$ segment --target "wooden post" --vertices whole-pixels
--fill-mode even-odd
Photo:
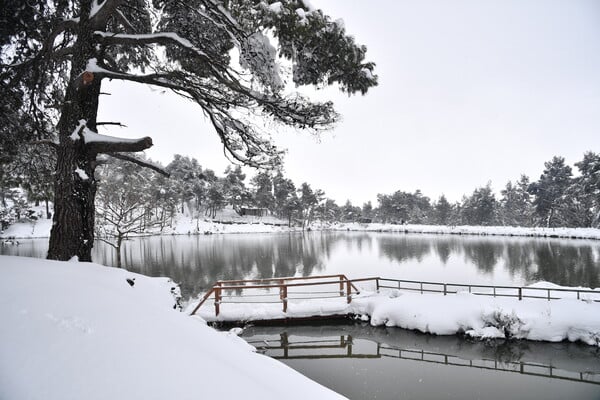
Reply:
[[[423,284],[424,283],[420,282],[420,294],[423,294]]]
[[[518,292],[518,297],[521,302],[522,299],[522,289],[523,288],[519,287]]]
[[[377,277],[376,280],[376,290],[378,294],[380,289],[379,277]]]
[[[447,294],[447,285],[445,282],[443,285],[443,293],[445,297]]]
[[[550,289],[547,289],[547,296],[549,302],[551,298],[550,297]]]
[[[215,308],[215,316],[218,316],[220,312],[221,293],[221,289],[218,287],[216,288],[215,289],[215,304],[214,302]]]
[[[339,284],[340,288],[340,296],[343,296],[344,295],[344,291],[343,276],[341,275],[339,276],[340,282]]]
[[[280,296],[280,300],[282,301],[283,305],[283,313],[287,312],[287,285],[286,285],[284,280],[282,278],[280,281],[279,279],[280,288],[279,286]]]
[[[352,285],[350,281],[347,280],[346,283],[347,301],[347,303],[350,303],[352,298],[351,293],[352,289]]]
[[[493,297],[496,297],[496,287],[493,287]]]

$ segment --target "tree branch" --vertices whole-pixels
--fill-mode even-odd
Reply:
[[[119,122],[96,122],[96,125],[113,125],[121,127],[127,127],[127,126]]]
[[[118,153],[105,153],[109,156],[118,159],[131,162],[141,166],[147,168],[151,169],[167,177],[170,177],[170,174],[159,166],[149,162],[139,159],[135,157],[122,154]]]
[[[53,148],[54,149],[58,149],[59,145],[55,142],[50,140],[39,140],[35,141],[29,142],[34,145],[40,145],[42,144],[47,145]]]

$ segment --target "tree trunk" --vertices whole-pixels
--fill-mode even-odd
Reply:
[[[121,253],[121,249],[122,245],[123,237],[119,234],[117,238],[116,254],[117,262],[117,266],[118,268],[122,268]]]
[[[48,253],[48,259],[68,260],[75,256],[81,261],[91,261],[91,252],[94,242],[94,224],[96,184],[94,173],[96,165],[96,154],[87,151],[83,138],[79,135],[84,127],[96,132],[96,120],[100,87],[100,79],[93,79],[85,83],[81,77],[94,53],[91,28],[83,24],[80,29],[78,39],[75,45],[70,76],[70,80],[58,125],[59,141],[55,179],[54,213]],[[89,10],[82,10],[82,21],[85,21],[86,11],[89,16]]]
[[[47,198],[45,200],[46,215],[46,219],[51,219],[51,215],[49,209],[49,202]]]

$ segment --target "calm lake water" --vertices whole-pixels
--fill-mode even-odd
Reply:
[[[301,276],[344,273],[350,278],[377,276],[391,278],[459,283],[510,285],[524,285],[543,280],[566,286],[600,287],[600,241],[505,237],[336,232],[309,232],[311,233],[172,236],[136,238],[125,243],[122,258],[125,269],[151,276],[168,276],[180,283],[184,297],[196,296],[220,279],[268,278],[278,276]],[[472,341],[456,336],[432,336],[399,329],[347,324],[326,326],[266,327],[248,327],[243,336],[265,354],[275,357],[313,379],[353,399],[545,399],[600,399],[600,348],[570,343],[551,344],[522,341]],[[0,245],[0,254],[46,257],[47,239],[21,240],[19,245]],[[96,262],[107,265],[116,264],[115,250],[102,243],[96,243],[93,256]]]
[[[125,242],[122,258],[123,266],[129,270],[151,276],[168,276],[180,283],[184,297],[195,296],[220,279],[269,278],[279,276],[302,276],[343,273],[352,278],[375,276],[390,278],[458,283],[511,285],[525,285],[541,280],[567,286],[581,286],[595,288],[600,286],[600,241],[506,237],[337,232],[312,232],[285,234],[249,234],[174,236],[159,236],[133,239]],[[47,239],[21,240],[19,246],[9,245],[0,246],[0,253],[44,258],[47,250]],[[96,243],[93,255],[94,261],[107,265],[117,265],[114,249],[102,243]]]
[[[548,343],[524,341],[470,341],[457,336],[439,336],[422,334],[397,328],[371,327],[367,325],[332,325],[324,326],[251,327],[244,330],[243,337],[262,352],[281,361],[312,379],[352,399],[561,399],[600,399],[600,355],[597,347],[571,343]]]

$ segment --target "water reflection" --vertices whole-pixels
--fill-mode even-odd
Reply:
[[[469,341],[457,336],[437,336],[391,328],[374,328],[367,325],[350,325],[267,327],[248,327],[242,336],[259,351],[282,361],[321,383],[351,398],[397,398],[410,393],[412,398],[458,398],[463,397],[505,398],[559,398],[557,388],[578,398],[594,398],[600,391],[600,361],[598,348],[574,343],[549,343],[522,341]],[[415,381],[409,378],[412,373],[421,369],[429,373]],[[514,384],[495,394],[490,392],[495,385],[500,387],[507,381]],[[324,368],[330,370],[328,374],[321,374]],[[427,388],[420,383],[427,379]],[[383,383],[374,387],[374,381]],[[378,389],[377,396],[372,395]]]
[[[182,285],[182,291],[185,297],[197,295],[219,279],[270,278],[280,276],[304,276],[334,273],[343,273],[350,277],[379,276],[391,278],[479,284],[522,285],[544,280],[568,286],[600,287],[600,241],[497,237],[337,232],[310,232],[312,233],[178,236],[164,236],[133,239],[125,243],[122,257],[124,268],[151,276],[169,276]],[[11,254],[25,256],[44,257],[47,250],[47,239],[34,240],[21,240],[19,246],[0,245],[0,254]],[[95,261],[107,265],[116,265],[114,249],[97,242],[93,255]]]

